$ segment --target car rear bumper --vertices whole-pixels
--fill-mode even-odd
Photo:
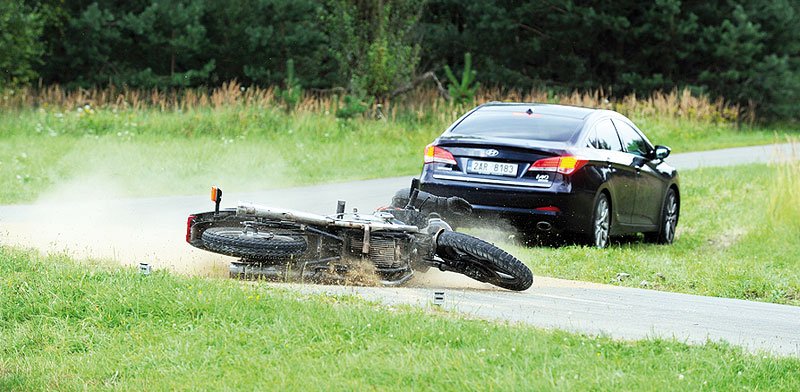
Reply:
[[[555,183],[549,188],[525,186],[518,186],[508,183],[500,184],[468,182],[436,178],[430,173],[423,173],[421,180],[421,188],[425,191],[440,196],[456,196],[464,198],[473,205],[474,217],[478,219],[477,224],[493,224],[494,219],[501,219],[524,229],[534,231],[548,225],[536,225],[544,221],[555,231],[584,232],[591,219],[591,207],[593,203],[593,193],[573,189],[572,184]],[[461,219],[457,219],[455,223],[470,224]]]

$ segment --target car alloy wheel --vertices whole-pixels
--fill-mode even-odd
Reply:
[[[664,242],[668,244],[673,242],[678,218],[678,203],[674,191],[669,191],[667,198],[666,208],[663,225],[664,235]]]
[[[593,228],[593,245],[598,248],[603,248],[608,247],[610,230],[610,209],[606,194],[601,194],[596,204],[594,213]]]

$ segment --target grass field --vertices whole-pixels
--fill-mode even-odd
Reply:
[[[627,238],[603,250],[574,245],[556,248],[519,246],[503,238],[508,233],[475,229],[476,234],[492,239],[527,263],[536,275],[715,296],[800,305],[800,194],[800,162],[782,165],[753,165],[685,171],[681,173],[681,214],[675,244],[668,246],[645,244],[638,238]]]
[[[144,277],[132,270],[99,262],[77,263],[63,256],[46,256],[0,246],[0,390],[290,389],[294,390],[415,389],[450,390],[800,390],[800,360],[748,354],[724,344],[689,346],[674,341],[654,340],[631,342],[466,319],[432,310],[383,307],[350,297],[308,296],[256,284],[157,273]],[[0,111],[0,180],[0,204],[30,202],[64,183],[108,186],[113,196],[198,194],[213,183],[233,192],[315,183],[414,174],[420,169],[422,148],[466,109],[440,104],[386,109],[384,118],[336,119],[331,100],[305,101],[307,108],[288,115],[264,91],[259,104],[243,104],[234,85],[228,93],[195,98],[192,105],[153,96],[146,105],[128,91],[119,105],[108,103],[85,108],[82,102],[103,102],[92,95],[40,102],[28,95]],[[737,168],[682,172],[683,208],[676,245],[666,247],[627,242],[603,251],[584,247],[528,248],[515,245],[498,232],[487,233],[530,265],[535,274],[651,288],[800,305],[800,169],[796,164],[778,167],[756,165]],[[670,145],[675,153],[780,141],[789,131],[779,128],[735,126],[728,108],[674,93],[640,101],[629,97],[614,106],[637,122],[654,143]],[[594,106],[603,102],[600,97],[506,97],[514,100],[558,102]],[[622,272],[630,275],[619,282],[616,278]]]
[[[144,277],[132,269],[93,263],[78,264],[61,256],[46,256],[0,247],[0,390],[197,390],[243,389],[296,390],[465,390],[800,390],[800,359],[748,354],[724,344],[711,343],[701,346],[688,346],[675,341],[655,340],[629,342],[467,319],[448,314],[408,308],[387,308],[350,297],[306,296],[259,284],[176,276],[161,272]]]
[[[183,111],[94,109],[88,110],[21,110],[0,112],[0,182],[9,186],[0,189],[0,203],[30,202],[56,185],[98,178],[113,185],[117,194],[123,196],[195,194],[213,183],[232,191],[248,191],[307,184],[417,174],[421,167],[423,148],[468,108],[438,106],[402,111],[382,120],[363,118],[340,120],[329,112],[302,111],[290,115],[278,107],[232,105]],[[736,146],[771,143],[787,133],[780,129],[739,127],[725,122],[634,112],[631,116],[643,128],[654,143],[670,145],[675,153]]]
[[[0,187],[0,203],[30,202],[62,183],[85,184],[87,188],[102,188],[111,196],[183,194],[203,193],[211,183],[230,191],[261,189],[320,182],[411,174],[419,171],[421,148],[445,127],[451,118],[422,111],[423,119],[399,116],[393,121],[358,119],[343,122],[330,115],[305,112],[289,116],[280,109],[260,110],[250,107],[234,106],[181,113],[150,110],[122,112],[98,111],[93,114],[62,113],[61,117],[43,110],[0,114],[0,181],[8,186]],[[683,172],[683,209],[676,245],[665,247],[628,242],[604,251],[575,246],[556,249],[515,247],[501,236],[490,236],[528,262],[535,274],[693,293],[800,305],[800,247],[797,210],[800,203],[797,169],[761,166]],[[654,140],[677,146],[676,151],[701,149],[774,141],[775,134],[767,130],[738,130],[730,125],[668,117],[644,117],[640,122]],[[620,282],[616,278],[618,273],[631,275]]]

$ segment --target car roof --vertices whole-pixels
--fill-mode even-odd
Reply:
[[[512,112],[525,111],[529,109],[538,114],[559,116],[564,117],[582,120],[586,120],[591,115],[602,110],[576,106],[553,104],[513,102],[515,103],[499,102],[489,102],[478,107],[475,111],[501,111]]]

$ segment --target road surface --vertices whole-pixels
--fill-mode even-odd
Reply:
[[[307,292],[351,293],[389,304],[401,303],[428,306],[435,291],[444,289],[446,296],[444,307],[479,317],[525,323],[546,328],[558,328],[590,334],[604,334],[617,338],[671,337],[691,343],[722,340],[756,351],[763,350],[782,355],[800,356],[800,307],[680,294],[540,277],[535,277],[533,288],[521,293],[498,290],[456,274],[431,271],[416,278],[405,288],[305,286],[291,285]],[[35,247],[49,251],[64,251],[79,257],[112,258],[126,264],[148,262],[156,268],[166,268],[180,272],[216,276],[226,276],[228,258],[193,249],[182,240],[188,213],[209,210],[212,206],[206,195],[130,199],[96,198],[91,201],[66,202],[52,199],[31,205],[0,206],[0,244]],[[410,177],[392,178],[245,193],[227,193],[223,205],[230,205],[239,200],[274,205],[325,214],[335,210],[337,200],[348,200],[348,207],[368,211],[387,203],[396,190],[409,185]],[[672,155],[667,161],[679,169],[719,166],[772,161],[798,156],[790,145],[778,145],[740,148]]]

